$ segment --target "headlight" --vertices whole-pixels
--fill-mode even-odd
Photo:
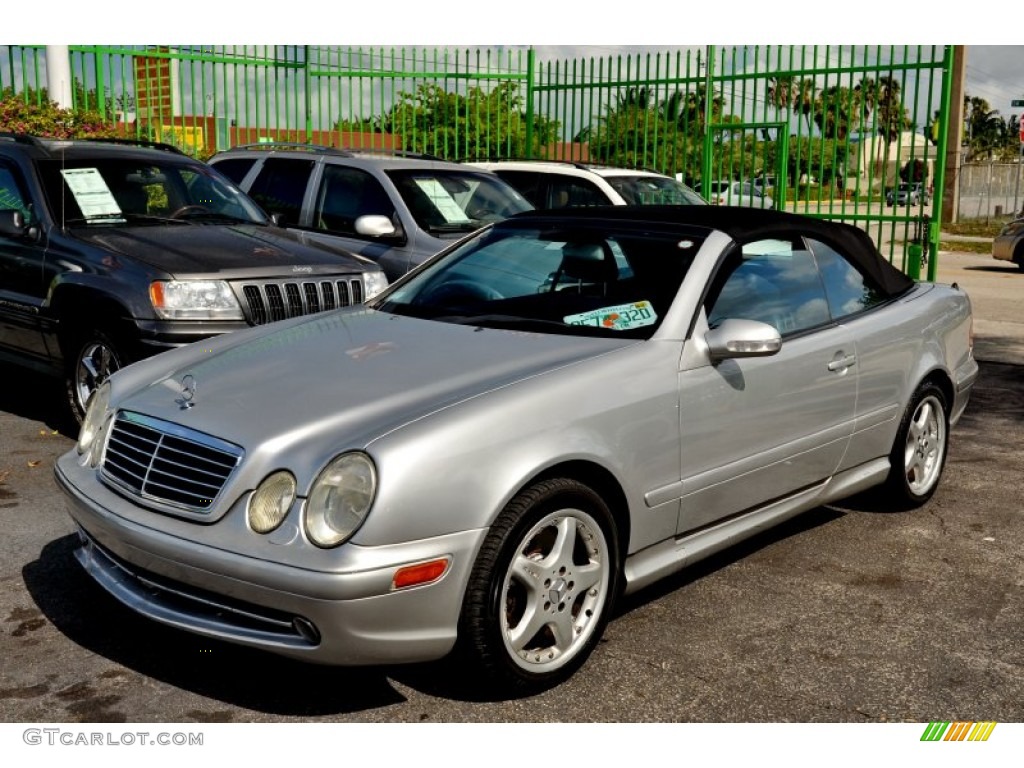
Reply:
[[[172,280],[170,281],[155,281],[150,284],[150,298],[155,311],[160,318],[171,320],[244,320],[241,308],[228,283],[220,280]]]
[[[102,441],[102,431],[108,419],[111,386],[105,381],[90,397],[86,413],[80,430],[76,448],[79,455],[85,455],[90,465],[94,467],[99,464],[99,453]]]
[[[388,287],[388,281],[383,271],[375,271],[373,272],[364,272],[363,276],[365,299],[367,300],[379,294]]]
[[[348,453],[335,458],[320,474],[313,486],[306,504],[305,521],[306,533],[315,545],[326,548],[339,545],[350,537],[363,522],[373,502],[376,489],[376,477],[375,468],[369,457],[362,453]]]
[[[278,471],[267,477],[250,497],[247,514],[250,527],[257,533],[266,534],[276,529],[284,519],[296,496],[296,481],[288,471]]]

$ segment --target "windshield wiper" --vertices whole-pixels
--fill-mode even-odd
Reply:
[[[251,219],[246,219],[231,215],[212,211],[198,211],[184,214],[175,220],[184,220],[192,222],[201,221],[211,221],[233,223],[259,224],[262,223]]]
[[[188,224],[184,220],[150,214],[130,213],[123,212],[67,219],[64,225],[89,224],[122,224],[146,222]]]
[[[510,327],[527,326],[538,326],[544,328],[556,328],[563,330],[578,327],[568,325],[563,322],[545,319],[502,314],[484,314],[468,315],[452,314],[429,318],[434,320],[456,324],[470,325]]]
[[[470,221],[467,222],[446,224],[442,225],[432,225],[428,227],[428,231],[435,233],[466,233],[473,232],[480,228],[481,224]]]

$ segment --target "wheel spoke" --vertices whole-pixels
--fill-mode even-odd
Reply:
[[[95,360],[90,356],[86,356],[82,358],[81,365],[86,374],[84,383],[95,382],[99,379],[100,373],[96,366]]]
[[[561,654],[568,651],[572,645],[576,637],[573,618],[572,614],[567,605],[564,610],[558,611],[553,615],[550,624],[550,628],[553,634],[554,646]]]
[[[593,562],[589,564],[581,566],[576,566],[573,571],[575,584],[575,591],[578,593],[588,590],[601,582],[605,571],[605,565],[600,562]]]
[[[931,403],[924,402],[918,412],[918,416],[914,421],[912,427],[911,432],[915,437],[919,437],[929,431],[931,427],[933,418]]]
[[[539,577],[538,562],[528,557],[521,555],[517,555],[513,560],[510,567],[510,576],[520,583],[527,592],[536,592],[538,586],[537,582]]]
[[[510,629],[508,633],[508,640],[513,649],[518,652],[522,651],[528,642],[533,639],[544,626],[548,619],[541,607],[535,594],[528,598],[524,613],[516,627]]]
[[[98,375],[99,373],[99,378],[96,383],[99,384],[110,374],[111,360],[111,355],[110,350],[104,346],[99,349],[100,361]]]
[[[545,568],[553,569],[561,566],[572,567],[574,549],[576,544],[577,522],[572,516],[565,516],[558,520],[556,524],[557,536],[549,551],[541,561]]]

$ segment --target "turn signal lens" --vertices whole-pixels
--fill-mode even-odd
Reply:
[[[446,571],[450,560],[446,557],[441,559],[400,568],[396,571],[393,580],[392,589],[396,590],[429,583],[438,580]]]

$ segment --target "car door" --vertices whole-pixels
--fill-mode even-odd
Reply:
[[[892,301],[872,277],[861,272],[846,255],[830,245],[811,239],[807,239],[824,282],[831,315],[835,321],[851,331],[856,341],[858,392],[856,428],[841,468],[846,469],[887,454],[891,447],[894,424],[902,414],[910,373],[908,362],[917,356],[921,341],[920,330],[912,312],[899,312],[899,305]]]
[[[680,372],[680,424],[682,448],[682,498],[679,532],[683,534],[811,487],[829,478],[841,463],[853,431],[858,386],[854,340],[850,330],[832,322],[823,285],[812,255],[799,238],[792,241],[762,240],[735,249],[724,261],[709,291],[698,328],[714,328],[727,318],[757,320],[774,326],[782,336],[781,350],[773,356],[727,359],[715,364],[700,362]]]
[[[390,196],[380,181],[372,174],[363,169],[325,162],[315,193],[309,231],[313,239],[359,254],[377,262],[392,281],[416,265],[414,244],[406,234],[411,222],[403,223]],[[394,234],[369,236],[358,233],[355,224],[358,218],[371,215],[387,217],[395,228]]]
[[[303,158],[270,157],[265,160],[246,191],[268,214],[277,216],[279,225],[286,227],[301,226],[304,203],[316,165],[314,160]]]
[[[27,353],[32,356],[46,357],[46,347],[40,329],[40,313],[45,297],[44,271],[45,253],[45,239],[37,234],[16,235],[0,233],[0,346],[21,354]],[[19,211],[27,223],[35,223],[34,213],[35,207],[31,203],[23,177],[14,163],[0,158],[0,211]]]

